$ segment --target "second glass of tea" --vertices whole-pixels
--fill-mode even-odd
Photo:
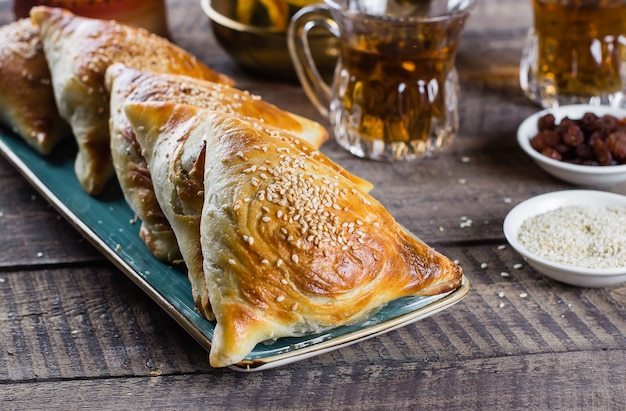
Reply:
[[[533,101],[546,108],[560,105],[581,103],[598,105],[602,104],[617,107],[626,107],[626,0],[531,0],[533,9],[534,25],[530,30],[523,50],[520,68],[520,85],[525,94]]]
[[[455,67],[455,56],[464,26],[476,0],[325,0],[323,4],[304,8],[292,18],[288,34],[288,44],[292,61],[304,90],[317,109],[328,118],[337,142],[356,156],[385,161],[418,159],[449,145],[458,132],[459,79]],[[339,57],[332,81],[328,82],[321,76],[311,55],[307,34],[315,27],[324,27],[339,39]]]

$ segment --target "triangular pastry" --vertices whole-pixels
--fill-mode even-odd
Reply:
[[[111,151],[114,168],[123,192],[128,203],[142,221],[140,232],[141,237],[156,257],[170,263],[181,258],[174,234],[156,200],[151,177],[132,128],[123,111],[124,102],[165,101],[194,105],[198,107],[227,112],[260,120],[267,124],[286,129],[318,148],[328,137],[326,129],[316,122],[282,110],[275,106],[264,101],[259,97],[223,84],[193,78],[181,75],[145,72],[129,68],[117,62],[107,70],[105,82],[111,98],[109,130],[111,139]]]
[[[23,19],[0,27],[0,124],[4,125],[20,136],[31,146],[44,155],[49,154],[59,141],[71,135],[70,128],[60,116],[55,103],[48,66],[44,54],[39,29],[28,19]]]
[[[143,29],[107,21],[76,16],[70,12],[60,8],[39,6],[31,9],[31,18],[40,28],[44,51],[50,70],[55,97],[61,116],[69,122],[78,144],[78,153],[75,166],[77,176],[81,184],[89,194],[96,195],[100,193],[106,181],[113,173],[109,145],[109,96],[104,84],[105,72],[112,63],[119,62],[138,69],[182,74],[214,81],[232,84],[232,80],[210,69],[189,53],[165,39]]]
[[[200,220],[204,189],[204,153],[205,145],[202,129],[195,126],[194,121],[201,121],[202,117],[194,116],[198,107],[183,105],[179,107],[188,107],[187,111],[181,109],[178,116],[170,118],[169,113],[176,103],[168,102],[144,103],[148,114],[137,120],[137,112],[133,112],[135,123],[130,119],[139,145],[148,165],[156,198],[161,208],[172,228],[181,253],[187,267],[196,309],[209,320],[213,318],[204,278],[203,259],[200,244]],[[333,164],[336,173],[344,175],[357,185],[367,190],[371,189],[371,183],[349,173],[341,167]],[[310,150],[316,150],[310,144],[293,136],[294,141]],[[258,127],[270,127],[264,123],[256,122]],[[136,103],[128,102],[124,105],[138,107]],[[274,129],[277,134],[281,133],[280,129]]]
[[[204,185],[194,183],[193,190],[203,190],[203,205],[193,211],[200,219],[200,238],[206,285],[216,322],[210,355],[211,366],[222,367],[242,361],[259,342],[284,337],[313,333],[365,320],[387,303],[400,297],[433,295],[456,289],[462,283],[462,268],[403,229],[378,201],[360,189],[350,177],[321,153],[287,133],[231,115],[181,105],[146,103],[128,103],[125,110],[142,143],[143,133],[154,134],[147,139],[156,143],[145,152],[155,181],[175,179],[182,163],[194,164],[193,172],[197,174],[204,167]],[[160,201],[178,201],[172,207],[185,208],[175,191],[167,190],[158,197]]]

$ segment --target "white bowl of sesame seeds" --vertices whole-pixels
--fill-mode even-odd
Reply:
[[[594,161],[574,158],[569,160],[552,158],[546,153],[539,152],[537,144],[533,144],[532,140],[539,132],[538,121],[547,114],[553,115],[558,126],[566,117],[573,120],[581,120],[586,113],[592,113],[599,117],[607,115],[620,119],[626,119],[626,110],[605,106],[597,106],[582,104],[577,104],[542,110],[526,118],[520,125],[517,132],[517,140],[520,147],[534,160],[537,165],[547,172],[562,180],[575,185],[593,187],[609,187],[617,184],[626,181],[626,166],[623,159],[615,159],[611,165],[590,165]],[[585,140],[589,141],[586,136]]]
[[[566,190],[543,194],[521,202],[508,213],[504,221],[503,228],[506,239],[516,251],[520,253],[531,266],[548,277],[567,284],[584,287],[602,287],[626,282],[626,196],[609,192],[593,190]]]

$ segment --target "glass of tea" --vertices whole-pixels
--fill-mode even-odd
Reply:
[[[476,0],[325,0],[323,4],[311,6],[303,9],[292,18],[288,33],[288,46],[292,61],[304,90],[314,105],[330,122],[334,136],[338,143],[356,156],[384,161],[409,160],[421,158],[449,145],[458,132],[459,79],[455,68],[455,56],[464,26]],[[339,58],[331,82],[321,76],[312,57],[308,41],[308,33],[315,27],[324,27],[338,38]]]
[[[534,25],[530,30],[523,50],[520,68],[520,84],[523,91],[530,99],[544,107],[554,107],[559,105],[582,103],[610,105],[616,107],[626,107],[626,0],[532,0]]]

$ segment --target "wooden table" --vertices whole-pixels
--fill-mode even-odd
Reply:
[[[545,278],[527,265],[503,238],[502,225],[506,213],[518,202],[538,194],[572,187],[543,173],[515,144],[515,130],[523,118],[538,109],[523,96],[518,85],[518,61],[526,29],[531,20],[529,1],[485,0],[478,5],[464,35],[457,61],[462,87],[460,134],[453,147],[443,154],[417,162],[386,164],[355,159],[330,140],[322,150],[348,169],[374,182],[374,195],[386,205],[397,220],[440,251],[459,261],[473,285],[469,295],[461,303],[439,314],[382,336],[281,368],[248,374],[209,367],[207,352],[145,294],[88,243],[38,195],[7,161],[0,160],[0,409],[236,409],[259,408],[284,409],[600,409],[626,409],[626,289],[624,285],[598,289],[575,288]],[[246,88],[273,103],[327,124],[315,111],[298,85],[265,80],[240,69],[216,44],[197,0],[168,0],[173,40],[213,67],[236,78],[239,88]],[[0,1],[0,24],[12,21],[9,3]],[[626,195],[625,183],[607,190]],[[472,225],[461,224],[463,217],[471,219]]]

